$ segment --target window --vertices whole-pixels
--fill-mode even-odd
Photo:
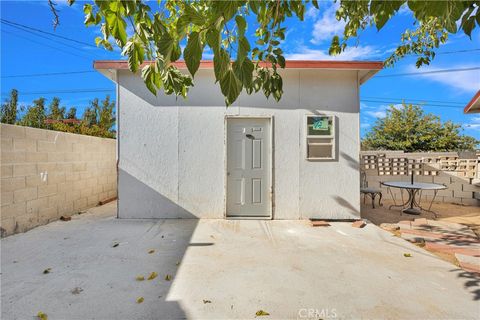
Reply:
[[[328,115],[306,115],[306,156],[307,160],[331,160],[335,158],[335,117]]]

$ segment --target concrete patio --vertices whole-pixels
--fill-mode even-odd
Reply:
[[[371,224],[362,229],[353,228],[350,223],[334,223],[329,227],[312,228],[307,221],[217,220],[119,220],[114,218],[115,202],[72,217],[68,222],[57,221],[1,240],[1,279],[2,319],[32,319],[40,310],[52,319],[187,319],[254,318],[257,311],[263,310],[271,314],[262,318],[282,319],[355,318],[424,319],[454,318],[473,319],[479,317],[480,276],[467,272]],[[137,276],[147,276],[156,271],[159,276],[152,280],[136,281]],[[144,303],[136,303],[138,297],[144,297]]]

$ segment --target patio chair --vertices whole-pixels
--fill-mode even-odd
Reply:
[[[382,198],[382,191],[378,188],[372,188],[368,187],[368,182],[366,176],[366,174],[363,170],[361,173],[361,180],[360,191],[363,196],[364,200],[364,205],[366,202],[366,196],[369,196],[372,200],[372,208],[375,208],[375,200],[378,195],[379,197],[378,202],[379,206],[384,206],[381,202]]]

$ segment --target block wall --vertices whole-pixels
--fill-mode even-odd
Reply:
[[[116,196],[117,185],[116,162],[116,140],[108,139],[12,125],[1,124],[1,235],[4,236],[28,230],[32,228],[58,219],[62,216],[69,216],[96,205],[102,201]]]
[[[460,159],[456,153],[413,153],[391,152],[361,152],[361,168],[365,175],[369,187],[380,188],[384,199],[393,199],[398,202],[408,199],[408,195],[404,190],[403,195],[400,189],[385,187],[380,183],[390,181],[410,181],[413,170],[415,182],[435,183],[444,184],[447,188],[436,193],[435,201],[468,205],[480,206],[480,160],[476,159]],[[434,198],[434,191],[422,191],[421,196],[421,201],[429,202]]]

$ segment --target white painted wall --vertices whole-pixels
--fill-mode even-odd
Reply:
[[[224,153],[225,115],[252,115],[273,116],[274,133],[274,200],[273,219],[327,218],[336,219],[358,218],[360,207],[358,162],[359,148],[359,103],[356,71],[324,70],[290,70],[283,70],[284,94],[279,104],[272,98],[268,100],[260,93],[252,96],[242,95],[233,106],[226,108],[219,87],[214,83],[213,70],[199,70],[195,78],[196,86],[191,89],[187,100],[161,94],[155,97],[146,88],[141,78],[126,71],[118,71],[119,97],[119,218],[224,218],[224,195],[225,168]],[[306,161],[305,156],[305,114],[320,113],[335,114],[337,131],[337,155],[334,161]]]

